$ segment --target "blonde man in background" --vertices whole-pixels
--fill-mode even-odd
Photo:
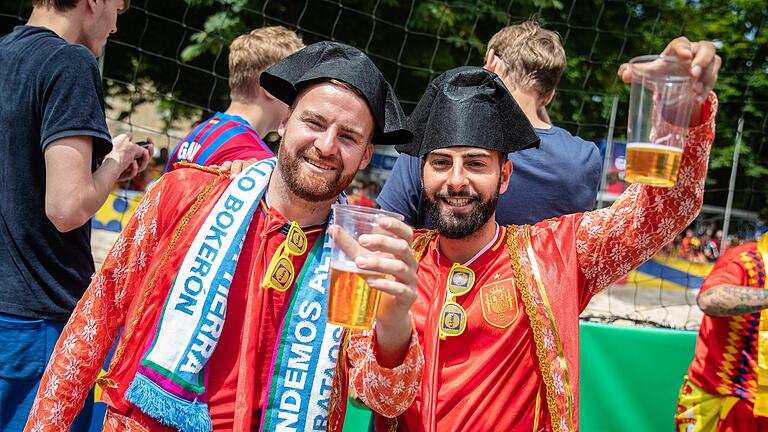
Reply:
[[[253,159],[260,160],[272,157],[273,153],[263,141],[262,135],[277,130],[280,120],[288,114],[288,106],[264,90],[259,84],[259,79],[262,72],[270,66],[304,47],[302,40],[292,31],[281,26],[275,26],[256,29],[235,39],[229,47],[229,79],[231,103],[225,112],[217,112],[211,118],[195,127],[171,152],[166,167],[166,172],[173,170],[176,162],[185,161],[205,166],[214,165],[221,165],[228,161]]]
[[[552,126],[545,107],[553,100],[556,88],[566,65],[566,55],[557,33],[541,28],[536,22],[529,21],[506,27],[499,31],[488,41],[485,68],[495,73],[501,77],[505,85],[534,127],[546,129]]]

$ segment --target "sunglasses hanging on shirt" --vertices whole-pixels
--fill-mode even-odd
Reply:
[[[444,340],[448,337],[453,336],[459,336],[465,332],[467,320],[467,314],[464,308],[455,301],[457,297],[464,295],[471,290],[475,281],[475,274],[471,269],[458,263],[453,263],[446,282],[446,293],[447,297],[440,314],[439,335],[440,339]]]
[[[283,293],[292,285],[295,275],[295,270],[293,264],[290,259],[290,256],[294,256],[303,255],[307,249],[307,239],[305,234],[296,222],[292,222],[285,240],[280,244],[272,258],[266,272],[267,276],[262,283],[262,288],[272,288]]]

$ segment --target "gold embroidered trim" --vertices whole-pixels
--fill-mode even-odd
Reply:
[[[437,233],[437,230],[430,230],[415,239],[412,244],[412,248],[414,256],[417,262],[421,260],[426,250],[426,248],[431,242]]]
[[[548,408],[551,420],[551,427],[554,432],[562,432],[559,415],[556,406],[554,383],[552,379],[550,366],[547,360],[545,344],[541,324],[537,315],[532,296],[529,290],[529,282],[525,275],[520,261],[520,257],[518,241],[518,227],[515,225],[508,226],[507,245],[511,263],[517,284],[521,294],[525,309],[530,321],[536,347],[536,352],[539,363],[540,372],[545,385]],[[523,229],[527,231],[527,226]]]
[[[347,361],[347,352],[351,339],[352,331],[345,327],[342,332],[334,374],[331,392],[329,399],[327,432],[340,430],[338,422],[345,420],[336,412],[342,403],[341,398],[344,388],[348,387],[347,377],[345,369],[345,364]]]
[[[568,408],[569,425],[571,430],[575,430],[573,423],[573,394],[571,389],[568,370],[561,339],[557,329],[551,305],[547,295],[535,257],[531,242],[529,230],[527,226],[524,233],[526,248],[531,266],[532,272],[541,297],[545,307],[558,351],[558,359],[563,371],[563,377],[565,390],[568,402],[567,410]]]
[[[230,175],[229,171],[225,172],[218,168],[214,168],[191,163],[187,161],[180,161],[173,164],[178,165],[182,167],[193,168],[209,173],[214,174],[220,176],[224,176],[229,177]]]
[[[388,424],[387,429],[388,432],[398,432],[399,428],[397,418],[388,418],[387,421]]]
[[[98,378],[96,378],[96,385],[99,386],[103,390],[106,388],[117,388],[117,383],[113,380],[109,379],[102,375]]]
[[[97,379],[95,383],[98,386],[103,389],[108,388],[118,388],[117,384],[114,380],[104,377],[106,376],[102,376],[98,378]]]
[[[122,342],[118,347],[109,366],[108,370],[102,378],[102,382],[110,382],[116,386],[116,382],[111,380],[109,376],[113,368],[121,359],[126,346],[136,327],[141,318],[146,301],[153,290],[157,278],[164,266],[173,247],[192,216],[198,209],[211,190],[215,186],[226,177],[219,175],[212,183],[206,186],[202,193],[198,195],[197,199],[181,220],[181,222],[176,230],[152,276],[145,289],[141,294],[139,305],[136,312],[134,321],[131,322],[129,327],[125,332]]]
[[[540,383],[537,390],[536,400],[535,407],[535,412],[534,423],[533,427],[532,432],[539,432],[539,427],[540,417],[539,419],[541,400],[541,383]]]

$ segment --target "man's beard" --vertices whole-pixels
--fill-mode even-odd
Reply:
[[[296,154],[289,153],[285,145],[281,145],[278,152],[278,167],[281,176],[292,193],[299,198],[309,202],[320,202],[332,200],[344,191],[351,182],[357,172],[354,172],[346,176],[342,175],[344,167],[343,162],[336,157],[326,158],[320,156],[315,148],[311,147]],[[337,168],[333,179],[329,181],[320,176],[302,175],[301,166],[304,156],[323,164],[333,166]]]
[[[425,199],[427,213],[435,229],[442,235],[448,238],[457,239],[468,237],[482,227],[494,215],[499,195],[499,187],[497,191],[487,200],[483,201],[478,193],[467,191],[463,191],[456,193],[444,193],[438,192],[430,196],[422,187],[422,195]],[[448,210],[441,210],[441,200],[448,198],[471,198],[470,203],[476,203],[469,213],[461,213]]]

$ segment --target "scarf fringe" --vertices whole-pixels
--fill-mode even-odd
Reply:
[[[212,424],[207,404],[194,401],[190,402],[172,395],[141,374],[137,374],[125,394],[126,400],[137,406],[143,412],[165,425],[173,427],[183,432],[208,432],[212,430]]]

